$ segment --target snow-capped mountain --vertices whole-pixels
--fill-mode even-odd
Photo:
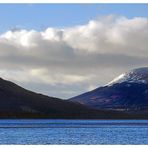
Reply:
[[[116,78],[112,80],[112,81],[107,84],[107,85],[111,85],[110,86],[117,83],[127,82],[132,83],[148,83],[148,67],[144,67],[135,69],[132,70],[122,74]]]
[[[145,111],[143,112],[148,112],[148,67],[144,67],[142,68],[134,69],[122,74],[106,85],[104,86],[91,91],[72,98],[70,100],[74,102],[78,102],[85,105],[90,106],[90,107],[100,109],[119,110],[131,112],[135,111],[139,113]]]

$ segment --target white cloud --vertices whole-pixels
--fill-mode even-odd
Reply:
[[[61,29],[53,28],[48,28],[44,31],[28,30],[21,29],[12,31],[10,30],[0,35],[0,73],[1,77],[11,80],[29,88],[38,91],[46,92],[50,95],[60,96],[70,96],[75,95],[83,91],[94,88],[93,86],[103,85],[119,74],[131,68],[142,66],[148,66],[148,40],[147,42],[148,34],[148,18],[136,17],[131,19],[111,15],[104,17],[98,18],[95,20],[90,20],[87,24],[75,26],[68,28]],[[43,90],[43,85],[52,90],[53,91]],[[55,88],[55,91],[51,88]]]

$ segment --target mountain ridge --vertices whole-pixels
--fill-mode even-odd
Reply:
[[[139,68],[131,70],[130,71],[120,75],[120,76],[116,78],[105,86],[99,87],[89,92],[87,92],[77,96],[70,99],[73,102],[78,102],[80,103],[96,109],[116,110],[117,111],[118,110],[130,113],[147,113],[148,111],[148,67],[142,67],[144,68]]]
[[[113,119],[113,118],[117,119],[121,117],[125,118],[129,118],[129,115],[118,112],[113,112],[101,110],[92,109],[88,107],[76,102],[72,102],[68,100],[64,100],[57,98],[47,96],[30,91],[23,88],[10,81],[5,80],[1,78],[0,81],[0,118],[34,118],[63,119]]]

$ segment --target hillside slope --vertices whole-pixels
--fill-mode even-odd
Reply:
[[[104,118],[102,119],[108,118],[106,119],[113,118],[118,118],[122,116],[124,118],[128,118],[129,116],[125,114],[123,114],[119,112],[112,112],[92,109],[78,103],[73,102],[66,100],[64,100],[47,96],[30,91],[23,88],[9,81],[4,80],[0,77],[0,118],[47,118],[68,119],[91,119],[98,118],[96,119]]]
[[[118,110],[130,113],[139,114],[143,114],[148,113],[148,67],[143,67],[145,68],[140,68],[132,70],[121,75],[106,85],[104,86],[91,91],[69,99],[73,102],[78,102],[80,103],[96,109],[114,110]]]

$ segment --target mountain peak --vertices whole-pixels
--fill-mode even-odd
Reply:
[[[132,83],[148,83],[148,67],[143,67],[139,68],[133,69],[122,74],[117,77],[107,84],[107,86],[110,86],[117,83],[127,82]]]
[[[147,114],[148,112],[148,67],[144,67],[140,68],[137,68],[124,73],[120,75],[120,76],[116,78],[108,84],[103,87],[100,87],[89,92],[87,92],[78,96],[71,98],[71,101],[80,103],[88,106],[93,108],[100,109],[113,110],[127,112],[131,114]]]

